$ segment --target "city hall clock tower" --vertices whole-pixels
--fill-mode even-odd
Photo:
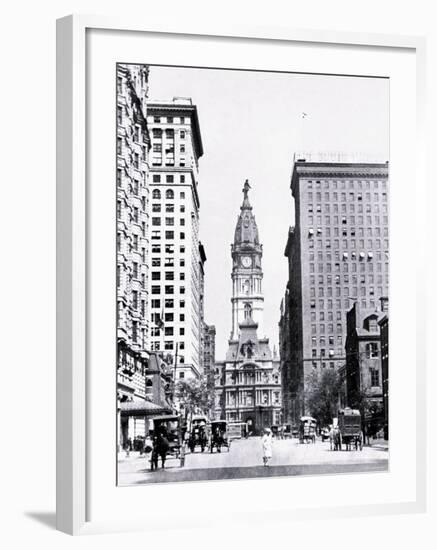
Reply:
[[[242,190],[244,195],[235,231],[234,242],[231,248],[233,264],[232,271],[232,323],[231,340],[239,339],[240,323],[250,320],[256,323],[261,335],[263,327],[263,316],[264,300],[262,290],[262,282],[263,274],[261,265],[262,253],[262,246],[259,241],[258,229],[248,197],[250,186],[247,179]]]

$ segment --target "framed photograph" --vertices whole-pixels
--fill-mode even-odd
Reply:
[[[58,21],[57,60],[57,277],[57,528],[70,534],[167,527],[212,525],[221,520],[246,521],[424,511],[426,494],[425,443],[426,405],[423,317],[423,223],[417,206],[426,198],[422,141],[424,45],[422,38],[254,28],[235,29],[180,28],[72,15]]]

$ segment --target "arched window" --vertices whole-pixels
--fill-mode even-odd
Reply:
[[[173,200],[174,198],[174,191],[170,189],[169,188],[166,192],[166,199],[168,199]]]
[[[152,194],[152,198],[155,199],[161,199],[161,193],[159,189],[154,189]]]

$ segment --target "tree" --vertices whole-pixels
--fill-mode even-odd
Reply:
[[[187,421],[188,415],[191,417],[196,413],[201,413],[208,414],[214,405],[214,385],[205,378],[196,379],[194,378],[184,380],[179,380],[176,385],[176,398],[183,407],[185,411],[185,418]]]
[[[337,416],[337,411],[339,400],[339,396],[343,382],[337,371],[333,369],[322,370],[320,374],[316,371],[311,372],[307,379],[306,404],[312,416],[319,422],[320,426],[325,426],[331,424],[334,417]]]

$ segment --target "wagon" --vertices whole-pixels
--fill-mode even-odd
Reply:
[[[355,409],[347,408],[338,411],[338,434],[339,438],[338,445],[339,450],[342,450],[342,445],[346,445],[346,450],[350,450],[354,447],[357,450],[362,450],[363,446],[363,435],[361,417],[360,411]]]
[[[227,428],[227,422],[224,420],[217,420],[211,421],[210,428],[211,435],[210,436],[210,443],[209,447],[212,454],[214,447],[217,449],[217,452],[220,452],[223,447],[227,448],[228,453],[229,452],[231,444],[230,438],[228,437]]]
[[[185,463],[185,448],[183,442],[183,426],[181,417],[177,415],[164,415],[153,418],[153,431],[155,436],[159,433],[165,436],[169,443],[169,448],[167,456],[169,458],[174,458],[179,461],[179,465],[183,467]]]
[[[300,418],[299,435],[299,443],[315,443],[316,439],[316,431],[317,421],[313,418],[309,416],[304,416]]]
[[[199,448],[203,453],[208,443],[208,425],[207,427],[208,420],[206,416],[197,415],[192,417],[191,423],[191,427],[188,440],[188,446],[191,452],[194,453],[197,446],[201,447]]]

